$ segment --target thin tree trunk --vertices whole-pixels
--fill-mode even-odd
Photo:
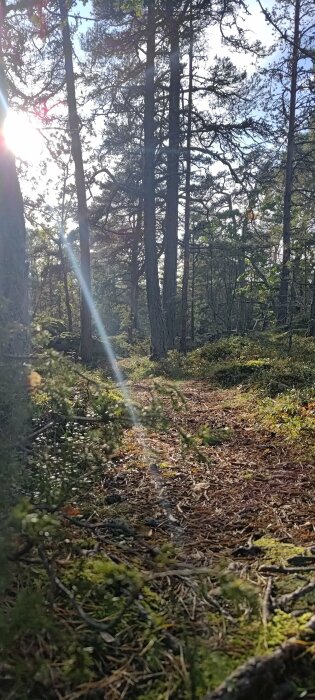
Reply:
[[[164,323],[163,319],[158,272],[158,263],[156,243],[155,185],[155,149],[154,126],[154,75],[155,53],[155,0],[148,0],[147,27],[147,50],[145,84],[144,129],[144,174],[143,183],[144,205],[144,231],[145,265],[147,298],[151,335],[151,353],[152,359],[158,359],[164,356],[166,352]]]
[[[132,343],[134,338],[134,332],[138,330],[138,307],[139,285],[139,269],[138,264],[139,244],[141,235],[143,212],[143,198],[140,196],[138,206],[137,217],[134,230],[134,234],[132,242],[130,269],[130,313],[129,336],[129,342]]]
[[[315,337],[315,270],[314,268],[313,278],[312,301],[310,311],[309,336]]]
[[[81,268],[81,273],[88,293],[91,294],[91,277],[89,231],[87,202],[82,150],[79,128],[79,119],[77,109],[71,38],[66,0],[59,0],[64,57],[67,93],[67,98],[72,155],[74,163],[79,225]],[[90,362],[92,354],[91,313],[85,295],[81,289],[80,317],[81,323],[81,354],[83,362]]]
[[[191,294],[191,342],[193,346],[195,338],[195,252],[194,248],[195,242],[195,237],[193,232],[192,241],[192,271]]]
[[[52,284],[52,273],[51,260],[49,255],[48,258],[48,273],[49,293],[49,309],[53,309],[54,305],[53,285]]]
[[[243,224],[240,244],[238,262],[238,269],[237,271],[238,279],[237,283],[239,292],[238,301],[237,333],[242,336],[246,331],[246,301],[244,293],[244,290],[246,286],[245,274],[246,268],[245,263],[246,251],[245,244],[247,237],[247,231],[248,223],[246,219]]]
[[[165,248],[163,294],[163,307],[165,319],[167,344],[170,349],[175,346],[176,305],[177,271],[178,221],[179,158],[179,148],[180,126],[179,118],[180,110],[180,67],[179,44],[179,33],[178,22],[174,14],[174,0],[166,0],[166,18],[170,41],[170,52],[169,56],[170,76],[169,103],[169,144],[167,158],[167,183],[165,229]]]
[[[73,330],[72,311],[70,299],[68,280],[68,274],[66,261],[63,250],[62,243],[59,237],[58,241],[59,255],[62,272],[65,297],[65,303],[67,315],[67,320],[68,330],[71,334]]]
[[[188,291],[189,277],[190,255],[190,219],[191,197],[191,147],[192,125],[192,106],[193,102],[192,98],[193,78],[193,32],[192,9],[192,2],[190,5],[190,26],[189,49],[189,73],[188,96],[188,110],[187,131],[186,154],[186,169],[185,192],[185,222],[183,246],[184,250],[184,260],[182,290],[181,321],[181,329],[180,352],[187,353],[187,332],[188,310]]]
[[[295,143],[296,98],[297,88],[297,77],[299,54],[300,12],[300,0],[296,0],[295,5],[294,30],[294,39],[292,55],[290,98],[289,123],[286,158],[285,185],[283,211],[283,243],[282,266],[280,279],[279,302],[277,320],[279,325],[284,325],[287,321],[289,311],[288,306],[290,271],[291,249],[291,218],[292,196],[294,169]]]

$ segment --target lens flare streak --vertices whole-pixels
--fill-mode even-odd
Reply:
[[[138,442],[141,447],[144,460],[148,468],[149,474],[160,494],[160,503],[169,521],[174,534],[180,534],[181,530],[176,524],[176,519],[172,513],[172,508],[168,501],[163,494],[164,487],[159,468],[150,454],[144,429],[140,421],[136,411],[132,403],[127,386],[119,366],[109,339],[91,293],[82,274],[80,266],[76,258],[71,245],[65,235],[62,226],[60,231],[70,263],[89,308],[107,357],[110,363],[112,370],[125,402],[132,424],[135,429]]]

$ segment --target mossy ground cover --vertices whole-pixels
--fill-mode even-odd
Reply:
[[[33,409],[32,438],[25,444],[25,474],[24,495],[10,515],[11,555],[21,552],[17,561],[10,561],[10,575],[1,604],[0,631],[1,659],[1,696],[6,700],[98,698],[137,700],[200,700],[250,657],[271,652],[286,639],[300,634],[313,613],[315,593],[311,590],[292,602],[282,603],[283,597],[310,583],[315,575],[312,569],[314,468],[298,449],[294,450],[272,429],[259,425],[256,387],[249,396],[236,386],[220,388],[197,379],[173,382],[168,379],[139,378],[130,385],[146,426],[145,447],[130,424],[118,393],[100,371],[90,372],[53,353],[42,357],[36,369],[41,380],[31,390]],[[289,680],[298,697],[312,697],[314,679],[311,661],[296,667]],[[270,580],[270,610],[267,617],[263,607]],[[295,562],[297,571],[282,573]]]

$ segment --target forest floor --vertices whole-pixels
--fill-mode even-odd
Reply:
[[[247,404],[238,388],[214,390],[203,381],[182,381],[174,385],[184,403],[177,409],[166,393],[162,400],[167,419],[167,431],[146,431],[147,446],[156,457],[158,479],[139,462],[139,444],[135,443],[132,431],[125,435],[122,451],[118,453],[121,464],[115,473],[130,480],[128,503],[130,508],[130,492],[137,501],[130,510],[143,521],[143,509],[146,516],[164,520],[168,513],[178,522],[182,555],[207,565],[216,552],[231,556],[236,547],[246,545],[250,537],[270,536],[291,541],[300,545],[315,546],[315,508],[314,503],[315,465],[302,459],[290,444],[261,427],[251,405]],[[147,379],[131,386],[133,394],[138,402],[149,407],[152,396],[152,383]],[[205,435],[205,443],[195,448],[188,438]],[[164,499],[168,504],[163,517],[160,504]],[[219,444],[206,446],[208,440]],[[172,385],[166,384],[168,393]]]
[[[271,655],[288,639],[298,639],[302,651],[280,667],[268,687],[263,681],[260,691],[234,697],[259,700],[315,698],[314,634],[306,630],[315,613],[314,404],[311,362],[300,367],[280,358],[270,370],[270,361],[252,358],[219,367],[221,381],[236,377],[233,387],[219,389],[210,378],[170,380],[163,376],[133,376],[127,384],[144,428],[130,427],[117,391],[100,370],[92,372],[53,353],[48,361],[44,355],[33,394],[35,438],[28,451],[29,493],[17,506],[10,521],[13,551],[11,574],[0,610],[0,648],[6,652],[0,660],[0,700],[147,700],[210,700],[215,689],[250,658]],[[299,381],[303,386],[272,397],[238,381],[240,370],[247,381],[254,371],[268,388]],[[138,373],[142,358],[129,360]],[[235,681],[228,681],[230,690],[238,685]],[[212,365],[207,364],[204,372],[210,374]]]
[[[216,687],[235,668],[249,657],[270,652],[288,638],[297,635],[310,618],[315,607],[315,517],[314,502],[315,464],[306,460],[280,437],[262,429],[257,420],[257,414],[238,388],[215,390],[202,381],[183,381],[173,384],[158,382],[162,413],[167,417],[166,430],[147,429],[145,436],[145,451],[136,430],[126,432],[121,446],[114,456],[114,464],[106,473],[103,486],[109,500],[114,493],[120,503],[110,507],[115,516],[132,527],[133,534],[119,543],[121,557],[128,565],[135,563],[159,583],[161,629],[170,631],[164,640],[165,648],[161,653],[159,633],[137,652],[143,659],[156,645],[157,686],[149,659],[147,670],[147,689],[140,698],[201,698],[206,690]],[[108,697],[129,697],[128,690],[145,680],[136,674],[132,662],[127,661],[122,676],[113,674],[107,681]],[[302,679],[293,673],[286,697],[315,697],[315,677]],[[151,379],[132,383],[130,389],[138,404],[149,409],[154,391]],[[290,599],[290,594],[308,583],[311,589],[299,597]]]

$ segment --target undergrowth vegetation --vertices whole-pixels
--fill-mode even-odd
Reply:
[[[138,512],[132,485],[133,473],[139,472],[140,483],[146,478],[141,444],[132,458],[122,440],[131,433],[130,418],[120,394],[104,370],[86,368],[52,349],[39,352],[34,366],[26,366],[30,408],[26,433],[20,436],[18,454],[21,476],[16,485],[5,525],[6,537],[0,547],[2,595],[0,605],[1,698],[16,700],[98,699],[124,697],[128,700],[200,700],[250,656],[271,652],[285,640],[302,633],[310,618],[315,593],[311,589],[293,609],[281,599],[308,581],[307,572],[293,573],[273,585],[274,614],[267,620],[263,612],[264,582],[258,566],[286,566],[295,561],[309,561],[307,548],[266,535],[252,533],[257,560],[249,565],[228,558],[226,550],[219,551],[209,566],[199,566],[200,551],[191,552],[196,558],[187,570],[182,533],[177,531],[177,511],[163,491],[163,479],[176,482],[178,474],[171,460],[162,463],[152,479],[153,503],[162,504],[163,522]],[[134,383],[150,376],[150,403],[138,406],[138,413],[149,434],[174,436],[174,423],[168,429],[167,410],[173,411],[178,439],[192,474],[201,469],[192,492],[196,497],[208,487],[202,476],[213,473],[213,463],[200,466],[204,451],[222,450],[235,440],[234,428],[223,423],[201,422],[188,432],[179,418],[182,410],[189,413],[180,384],[169,380],[188,378],[208,380],[209,386],[227,388],[241,385],[242,410],[255,410],[272,432],[282,431],[293,443],[303,438],[303,449],[311,453],[314,434],[314,340],[295,337],[289,357],[281,336],[267,335],[251,339],[233,338],[204,346],[183,358],[173,351],[163,363],[154,364],[143,358],[126,358],[120,363]],[[240,551],[247,558],[253,542]],[[297,690],[295,697],[303,697],[304,686]],[[127,475],[131,485],[123,489]],[[207,499],[199,511],[201,518]],[[251,469],[249,483],[255,476]]]
[[[297,444],[308,454],[315,456],[315,338],[279,333],[261,333],[243,337],[237,336],[209,343],[183,356],[176,351],[169,352],[166,359],[158,363],[152,363],[146,358],[132,357],[122,361],[121,365],[127,377],[137,381],[146,378],[160,376],[177,381],[192,379],[206,381],[210,386],[226,388],[239,387],[247,399],[258,413],[261,420],[268,429],[285,436],[288,440]]]

